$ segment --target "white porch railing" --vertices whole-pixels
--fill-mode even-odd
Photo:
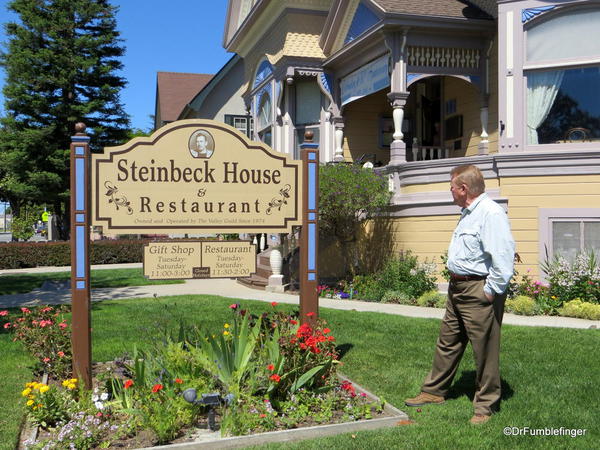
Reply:
[[[432,160],[439,159],[445,159],[449,157],[450,153],[450,149],[446,148],[439,147],[433,146],[419,146],[413,144],[412,150],[413,160],[414,161]]]

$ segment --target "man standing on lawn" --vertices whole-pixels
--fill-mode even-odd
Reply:
[[[461,216],[454,232],[449,246],[447,265],[450,275],[447,304],[437,344],[432,367],[422,386],[422,392],[416,397],[405,400],[406,406],[417,406],[443,403],[468,342],[472,345],[477,370],[476,379],[476,390],[474,398],[474,415],[470,421],[473,425],[487,422],[498,406],[501,395],[501,382],[499,370],[500,332],[508,284],[513,274],[515,246],[507,216],[503,208],[487,196],[482,172],[474,165],[464,165],[452,168],[450,188],[455,204],[462,207]]]

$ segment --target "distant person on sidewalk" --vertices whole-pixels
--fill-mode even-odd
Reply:
[[[499,367],[500,332],[508,284],[513,274],[515,246],[507,216],[504,209],[486,195],[482,172],[474,165],[464,165],[452,168],[450,188],[455,204],[462,207],[461,216],[454,232],[449,246],[447,265],[450,275],[446,311],[442,322],[431,371],[427,376],[417,397],[406,399],[405,404],[411,406],[443,403],[455,375],[467,343],[471,341],[476,365],[476,389],[473,401],[474,415],[469,422],[476,425],[487,422],[498,407],[501,395],[501,383]]]

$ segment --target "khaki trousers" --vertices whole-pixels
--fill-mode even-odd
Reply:
[[[451,281],[448,291],[448,298],[431,371],[426,378],[422,387],[423,392],[445,397],[450,387],[467,344],[470,340],[472,346],[476,365],[476,390],[473,402],[475,414],[491,415],[499,404],[501,393],[501,383],[499,369],[500,331],[506,295],[496,295],[492,303],[485,297],[483,289],[486,280],[478,281]]]

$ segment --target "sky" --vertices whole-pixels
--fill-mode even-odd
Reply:
[[[131,117],[131,126],[147,131],[152,127],[152,121],[149,116],[154,114],[156,87],[156,75],[158,71],[214,74],[233,56],[222,48],[222,41],[227,4],[227,0],[111,0],[111,4],[120,8],[117,14],[117,26],[126,47],[126,53],[122,60],[124,68],[121,74],[129,83],[122,92],[121,97],[125,110]],[[10,20],[16,17],[5,9],[10,0],[0,0],[0,22],[3,24]],[[3,26],[0,35],[3,50],[6,39]],[[0,93],[0,113],[4,114],[4,98]],[[0,86],[4,85],[4,71],[0,68]]]

